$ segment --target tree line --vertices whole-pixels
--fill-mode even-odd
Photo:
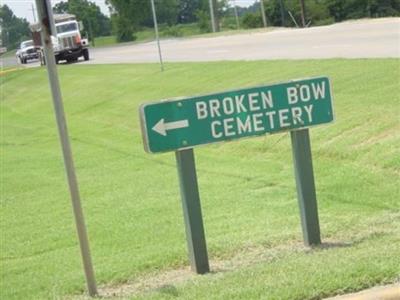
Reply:
[[[6,5],[2,5],[0,8],[0,21],[1,37],[1,41],[2,47],[6,47],[9,49],[15,49],[20,42],[26,39],[30,36],[29,23],[28,21],[22,18],[19,18],[15,16],[10,8]]]
[[[400,0],[263,0],[266,16],[270,26],[278,26],[293,27],[300,24],[301,2],[305,4],[306,18],[306,23],[312,26],[324,25],[351,19],[370,17],[400,16]],[[111,21],[114,33],[119,41],[129,41],[135,39],[135,33],[144,26],[151,27],[153,23],[151,12],[150,0],[146,1],[140,0],[106,0],[111,10]],[[158,22],[170,26],[189,23],[196,23],[203,32],[211,31],[209,0],[155,0]],[[212,0],[217,23],[217,31],[220,26],[232,29],[236,28],[234,1],[226,0]],[[262,27],[260,0],[256,0],[253,5],[246,7],[235,7],[242,27],[247,28]]]
[[[66,13],[75,15],[77,19],[83,22],[83,27],[82,34],[92,40],[97,36],[104,36],[111,35],[112,31],[112,24],[110,18],[102,13],[99,6],[94,3],[87,0],[69,0],[56,3],[53,9],[54,13],[59,14],[64,14]],[[25,19],[16,17],[10,8],[6,5],[0,5],[0,17],[1,39],[2,45],[10,49],[14,49],[24,40],[31,39],[31,35],[29,27],[29,22]]]
[[[372,18],[392,16],[400,16],[400,0],[303,0],[305,5],[306,19],[306,24],[312,26],[325,25],[350,19],[368,18]],[[269,25],[274,26],[294,27],[301,24],[301,0],[264,0],[265,12]],[[243,23],[244,27],[262,27],[262,21],[259,2],[255,2],[252,6],[248,8],[243,18]]]
[[[264,0],[265,15],[269,26],[279,26],[292,27],[301,24],[301,1],[305,6],[305,15],[307,26],[317,26],[352,19],[371,17],[400,16],[400,0]],[[84,25],[83,34],[93,41],[93,37],[115,35],[118,42],[135,40],[135,33],[146,27],[152,27],[153,23],[150,0],[105,0],[110,10],[110,16],[103,15],[99,6],[89,0],[66,0],[57,3],[53,8],[55,13],[67,13],[74,14]],[[210,11],[209,0],[154,0],[157,12],[157,18],[159,23],[166,27],[173,28],[181,24],[191,24],[195,23],[201,32],[211,32]],[[260,0],[256,0],[253,5],[246,7],[233,7],[234,1],[230,0],[213,0],[214,14],[217,20],[215,28],[232,29],[236,28],[238,19],[241,28],[253,28],[263,26],[260,7]],[[1,40],[4,47],[15,48],[18,43],[30,37],[29,24],[25,19],[16,17],[7,5],[1,5],[0,12]],[[175,30],[171,30],[171,35],[178,34]],[[236,13],[239,19],[234,18]]]
[[[388,16],[400,16],[400,0],[263,0],[267,21],[270,26],[278,26],[293,27],[301,23],[301,2],[305,4],[306,23],[311,26],[325,25],[350,19],[383,17]],[[151,12],[150,1],[136,0],[106,0],[111,9],[111,21],[113,25],[113,31],[119,41],[129,41],[135,38],[134,34],[144,26],[151,27],[153,23]],[[157,10],[157,18],[159,23],[171,26],[188,23],[197,23],[202,31],[211,31],[209,0],[154,0]],[[232,29],[236,27],[233,1],[225,0],[213,0],[217,22],[217,31],[219,26]],[[240,20],[241,26],[245,28],[262,27],[260,0],[255,0],[254,4],[248,7],[235,7]]]
[[[140,0],[106,0],[111,12],[111,22],[113,26],[113,31],[119,41],[129,41],[135,38],[134,33],[144,27],[149,27],[153,26],[153,21],[151,11],[151,5],[150,0],[146,1]],[[209,0],[154,0],[156,8],[158,23],[170,26],[181,24],[197,23],[202,31],[209,31],[210,27]],[[228,6],[228,0],[210,0],[213,1],[216,13],[221,14]]]

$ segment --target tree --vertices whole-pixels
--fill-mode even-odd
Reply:
[[[178,22],[181,23],[192,23],[197,21],[198,19],[198,11],[201,11],[208,14],[209,16],[209,0],[179,0],[178,13]]]
[[[253,12],[255,13],[250,12],[246,14],[245,14],[242,20],[243,27],[246,28],[258,28],[263,26],[261,13],[259,12]]]
[[[178,23],[187,23],[200,22],[202,25],[205,21],[208,17],[208,22],[210,22],[210,0],[179,0],[179,4]],[[214,13],[216,20],[223,16],[225,12],[227,12],[229,8],[229,0],[213,0]],[[206,26],[200,25],[201,29]]]
[[[106,0],[106,3],[111,6],[112,14],[111,18],[113,27],[113,31],[117,37],[117,41],[121,42],[126,41],[131,41],[135,39],[134,33],[139,29],[141,23],[145,21],[151,13],[150,1],[136,0]]]
[[[67,13],[72,14],[76,16],[78,20],[83,22],[84,28],[82,31],[84,35],[87,35],[92,41],[95,36],[106,36],[111,34],[111,26],[110,19],[101,12],[100,7],[93,3],[86,0],[67,0],[67,2],[60,2],[55,5],[53,9],[55,13]]]
[[[155,2],[157,13],[157,18],[160,23],[165,23],[171,26],[176,24],[178,20],[179,5],[179,1],[177,0],[156,0]]]
[[[29,24],[27,20],[23,18],[19,18],[15,16],[10,8],[6,5],[2,5],[0,8],[0,19],[1,35],[2,45],[10,49],[15,49],[19,43],[24,40],[31,39],[31,35],[29,27]]]
[[[157,16],[157,20],[159,24],[166,24],[169,26],[175,25],[178,21],[179,5],[179,0],[154,0],[155,4],[156,12]],[[149,27],[153,27],[153,18],[151,12],[146,17],[140,24],[140,25]]]
[[[400,13],[400,0],[327,0],[326,3],[331,15],[334,17],[335,21],[340,21],[348,19],[352,19],[366,17],[375,17],[394,16],[398,16]]]
[[[266,2],[266,12],[269,23],[275,26],[285,26],[294,27],[295,24],[289,15],[288,10],[292,14],[294,18],[299,25],[302,25],[301,6],[299,0],[272,0]],[[306,25],[311,21],[311,25],[322,24],[325,22],[332,23],[332,19],[326,3],[330,0],[305,0],[304,2],[307,13],[305,21]]]

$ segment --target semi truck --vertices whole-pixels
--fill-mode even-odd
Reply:
[[[82,38],[80,31],[82,27],[82,23],[77,21],[75,15],[69,14],[55,14],[54,19],[56,32],[52,34],[52,39],[53,49],[55,56],[55,60],[57,64],[61,61],[76,62],[81,56],[85,61],[89,60],[89,43],[87,38]],[[40,32],[41,26],[39,22],[30,26],[35,46],[39,48],[43,54],[43,51],[41,43]]]

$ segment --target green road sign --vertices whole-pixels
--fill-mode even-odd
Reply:
[[[326,76],[301,80],[296,80],[284,83],[269,85],[176,100],[172,100],[155,103],[143,104],[140,108],[141,121],[145,147],[146,151],[153,153],[178,150],[193,147],[199,145],[224,141],[308,127],[333,121],[333,113],[331,89],[329,80]]]

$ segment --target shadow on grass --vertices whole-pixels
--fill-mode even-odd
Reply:
[[[310,250],[316,249],[320,249],[325,250],[323,249],[341,248],[345,248],[353,246],[356,243],[352,242],[323,242],[322,244],[318,245],[314,245],[310,247],[312,249]]]
[[[350,241],[331,240],[327,239],[322,244],[309,247],[305,246],[300,240],[283,245],[269,246],[268,247],[262,246],[245,247],[240,249],[235,253],[227,257],[210,260],[211,272],[200,276],[216,276],[227,273],[232,272],[259,264],[271,262],[285,258],[288,254],[301,253],[308,255],[316,254],[320,251],[324,251],[354,247],[358,246],[367,240],[373,239],[389,233],[381,231],[375,232],[368,232],[368,234],[359,236]],[[184,283],[199,276],[191,271],[189,265],[183,268],[170,270],[162,272],[158,272],[139,278],[132,282],[116,286],[103,287],[100,294],[102,299],[118,299],[140,295],[146,293],[151,293],[155,292],[165,295],[166,298],[171,297],[180,297],[180,292],[176,286]]]
[[[166,284],[168,285],[161,286],[160,288],[156,289],[156,291],[162,293],[162,294],[166,294],[170,296],[178,297],[179,295],[179,293],[177,289],[174,285],[170,284]]]

